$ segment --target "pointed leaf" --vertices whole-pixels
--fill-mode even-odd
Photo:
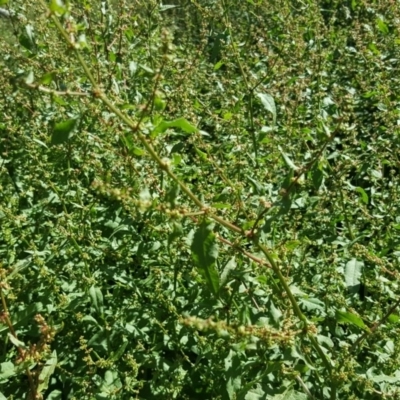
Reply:
[[[355,190],[359,193],[360,193],[362,202],[365,204],[368,204],[369,200],[369,198],[367,194],[363,188],[359,187],[358,186]]]
[[[21,341],[16,337],[13,334],[9,333],[8,332],[8,337],[12,344],[14,344],[17,348],[21,348],[22,349],[27,350],[28,348],[25,343]]]
[[[369,331],[369,328],[368,328],[360,317],[352,313],[344,311],[341,311],[337,310],[336,313],[336,317],[338,322],[341,323],[347,323],[358,327],[365,330]]]
[[[284,152],[280,146],[278,146],[279,151],[281,152],[282,156],[283,157],[285,162],[290,168],[294,170],[298,170],[299,169],[293,162],[288,155]]]
[[[154,130],[150,133],[151,138],[154,138],[165,132],[167,129],[172,128],[178,128],[185,132],[189,134],[194,133],[198,131],[198,129],[187,121],[185,118],[181,118],[171,121],[164,121],[160,122]]]
[[[50,359],[47,360],[40,374],[39,378],[38,393],[42,393],[44,391],[48,388],[49,382],[51,376],[54,372],[57,364],[57,354],[55,350],[54,350],[51,355]]]
[[[207,285],[211,292],[217,295],[219,288],[219,277],[216,268],[216,261],[218,254],[218,248],[215,235],[213,232],[213,225],[203,222],[197,230],[194,235],[191,247],[192,255],[194,261],[202,275],[205,277]]]
[[[92,304],[95,310],[101,314],[103,313],[103,296],[101,291],[100,288],[93,286],[89,289],[89,294],[91,298]]]
[[[51,0],[49,7],[52,12],[55,13],[60,16],[64,14],[67,10],[64,4],[61,0]]]
[[[226,264],[222,272],[220,281],[221,285],[225,284],[228,278],[230,271],[232,271],[235,269],[236,269],[237,264],[236,263],[235,257],[232,257]]]

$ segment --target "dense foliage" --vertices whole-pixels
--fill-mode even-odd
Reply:
[[[399,283],[400,271],[399,161],[400,121],[400,9],[396,1],[286,0],[172,0],[167,4],[154,0],[0,1],[2,8],[14,11],[0,19],[1,38],[0,115],[0,270],[1,320],[0,399],[294,399],[400,399]]]

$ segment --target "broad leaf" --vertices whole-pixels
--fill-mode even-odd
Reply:
[[[276,108],[275,104],[274,99],[271,95],[263,93],[257,93],[257,95],[260,99],[265,109],[271,113],[273,117],[273,122],[275,126],[276,123]]]
[[[52,135],[51,139],[51,143],[52,145],[56,145],[61,144],[67,142],[70,138],[75,127],[77,123],[77,119],[69,119],[64,121],[56,123],[54,126]]]
[[[354,258],[347,262],[347,263],[345,267],[345,280],[347,288],[352,292],[357,291],[361,282],[360,280],[362,271],[364,264]]]

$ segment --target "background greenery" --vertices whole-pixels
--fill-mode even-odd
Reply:
[[[283,0],[279,1],[201,0],[160,2],[152,0],[6,2],[1,0],[2,7],[16,11],[12,19],[1,18],[0,135],[0,261],[2,312],[0,322],[0,399],[258,399],[400,399],[399,283],[400,265],[399,168],[400,82],[399,78],[400,10],[396,1]]]

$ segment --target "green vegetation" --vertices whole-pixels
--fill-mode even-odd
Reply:
[[[400,399],[400,212],[400,94],[400,9],[396,1],[290,0],[275,1],[241,0],[174,0],[164,3],[154,0],[0,1],[0,7],[16,12],[1,18],[0,135],[0,399],[213,399],[242,400]]]

